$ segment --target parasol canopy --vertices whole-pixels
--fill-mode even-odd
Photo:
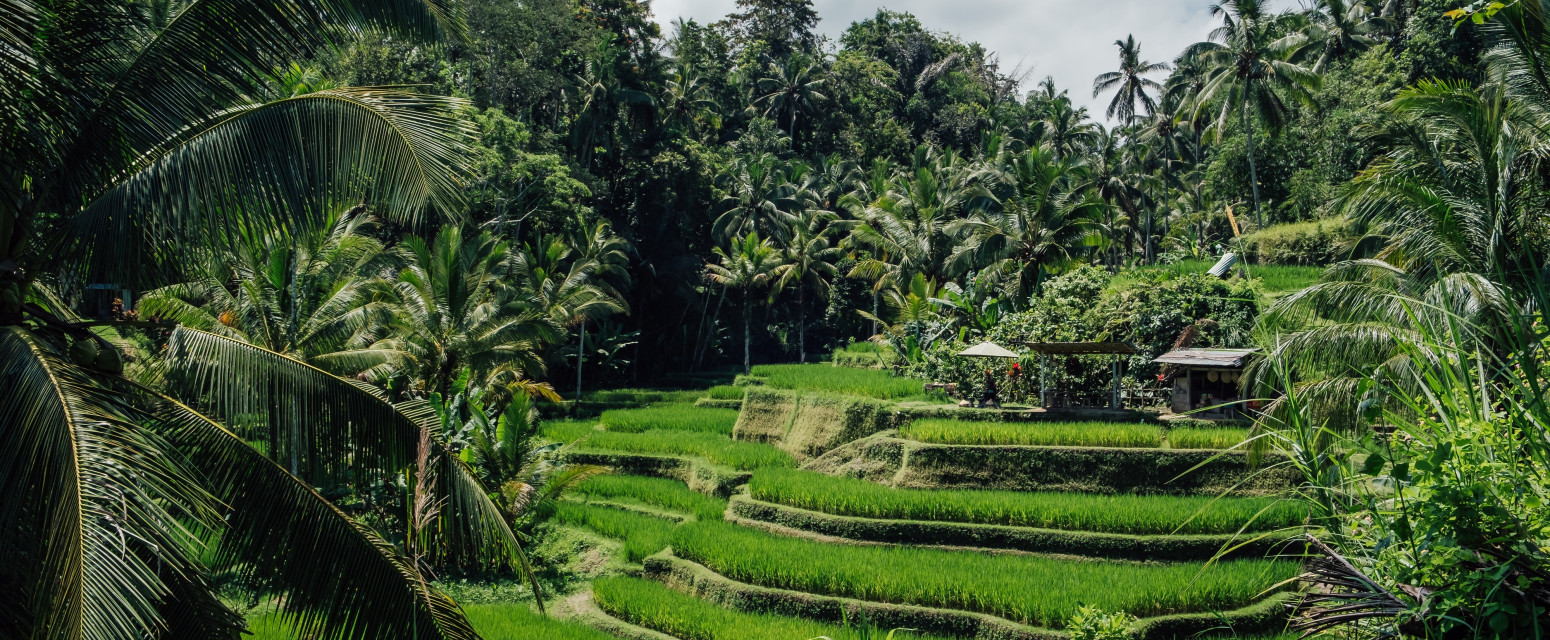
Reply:
[[[1019,358],[1018,354],[993,343],[986,341],[956,354],[960,356],[982,357],[1016,359]]]

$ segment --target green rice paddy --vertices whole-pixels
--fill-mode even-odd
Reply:
[[[636,502],[692,515],[700,519],[721,520],[726,507],[726,501],[694,491],[682,482],[670,479],[629,475],[605,475],[590,478],[578,485],[571,494],[587,500],[619,500]]]
[[[914,422],[900,430],[905,438],[923,442],[942,444],[986,445],[1080,446],[1138,448],[1157,448],[1164,445],[1163,430],[1160,426],[1136,423],[1088,422],[1030,422],[1012,423],[939,419],[927,419]]]
[[[1303,524],[1307,514],[1306,508],[1294,502],[1267,498],[1216,498],[1209,496],[1117,495],[999,491],[896,489],[862,480],[791,469],[768,469],[755,472],[749,484],[750,495],[758,500],[837,515],[872,518],[959,522],[1143,535],[1184,534],[1231,534],[1249,524],[1247,531],[1266,531]]]
[[[1167,437],[1169,447],[1176,449],[1230,449],[1242,443],[1248,438],[1250,430],[1242,428],[1224,428],[1182,427],[1169,430]]]
[[[730,436],[738,417],[738,411],[734,409],[700,408],[684,404],[668,404],[644,408],[607,410],[601,414],[600,420],[610,432],[638,433],[654,429],[674,431],[690,431],[721,434]]]
[[[731,579],[771,587],[870,600],[977,611],[1039,626],[1058,626],[1080,603],[1143,617],[1175,613],[1229,610],[1250,604],[1268,588],[1299,573],[1296,562],[1256,560],[1156,565],[1054,559],[1040,556],[1003,555],[890,546],[848,546],[777,536],[721,522],[693,522],[673,529],[670,542],[675,554],[700,563]]]
[[[753,374],[765,377],[767,386],[786,389],[808,389],[883,399],[897,399],[924,395],[924,383],[920,380],[898,377],[887,371],[834,366],[826,364],[782,364],[778,365],[758,365],[753,367]]]
[[[744,397],[745,388],[733,385],[718,385],[710,388],[707,392],[705,396],[713,399],[740,400]]]
[[[628,561],[636,563],[668,546],[670,533],[678,523],[665,519],[615,508],[568,502],[561,502],[556,511],[554,521],[563,524],[588,528],[606,537],[617,539],[623,542],[622,548]]]
[[[786,616],[747,613],[723,607],[668,588],[657,582],[632,577],[610,577],[593,581],[593,597],[604,611],[623,620],[686,640],[801,640],[824,637],[834,640],[872,640],[886,637],[887,630],[840,626]],[[897,640],[933,640],[931,636],[901,631],[892,636]]]
[[[618,640],[615,637],[577,622],[559,620],[539,614],[526,603],[462,605],[462,608],[471,625],[485,640]],[[273,613],[249,618],[250,640],[295,640],[299,637],[291,633],[289,625],[284,622],[279,614]]]
[[[741,470],[752,470],[757,468],[794,466],[795,462],[791,455],[771,445],[760,443],[733,441],[728,436],[712,433],[655,429],[639,433],[621,433],[597,430],[594,423],[583,421],[559,421],[545,423],[542,432],[545,438],[561,442],[574,443],[580,448],[625,453],[700,457],[713,463]]]

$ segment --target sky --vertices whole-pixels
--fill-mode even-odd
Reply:
[[[1094,76],[1117,68],[1118,50],[1113,41],[1133,34],[1140,43],[1143,59],[1154,62],[1168,62],[1188,44],[1204,39],[1215,24],[1209,13],[1212,0],[813,0],[822,20],[817,29],[835,40],[854,21],[874,16],[879,7],[914,13],[928,30],[949,32],[968,42],[978,42],[999,55],[1005,72],[1019,65],[1034,68],[1022,90],[1026,91],[1048,74],[1053,76],[1059,89],[1069,89],[1072,99],[1088,107],[1094,117],[1102,119],[1109,95],[1093,99],[1091,87]],[[736,8],[734,0],[651,0],[655,18],[663,27],[663,35],[671,35],[671,23],[681,16],[705,23],[716,21]],[[1292,5],[1284,1],[1272,5]]]

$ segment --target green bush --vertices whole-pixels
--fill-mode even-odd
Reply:
[[[1252,521],[1249,531],[1263,531],[1298,525],[1307,517],[1307,507],[1295,502],[1265,498],[1217,498],[1213,496],[1103,495],[1072,493],[1036,493],[1001,491],[896,489],[866,481],[792,469],[768,469],[755,471],[748,486],[753,499],[831,514],[869,518],[945,521],[1132,534],[1209,534],[1234,533]]]
[[[1154,448],[1161,447],[1163,443],[1163,429],[1158,425],[1103,422],[1044,422],[1000,423],[939,419],[927,419],[914,422],[900,430],[903,436],[916,441],[944,444],[1064,446]]]
[[[1158,565],[1065,560],[1039,556],[1015,556],[904,547],[847,546],[777,536],[721,522],[694,522],[675,528],[670,541],[674,554],[699,563],[728,578],[760,585],[877,601],[978,611],[1037,626],[1057,626],[1082,603],[1141,616],[1233,609],[1247,605],[1268,588],[1299,573],[1297,562],[1267,560],[1235,560],[1206,565],[1192,562]]]
[[[888,632],[861,626],[838,626],[799,618],[767,614],[747,613],[723,607],[668,588],[657,582],[631,577],[608,577],[593,581],[593,597],[604,611],[623,620],[686,640],[800,640],[823,637],[839,640],[877,640]],[[907,632],[900,632],[891,636],[898,640],[934,638]]]
[[[923,384],[920,380],[898,377],[887,371],[858,369],[821,364],[784,364],[780,365],[758,365],[752,368],[755,374],[766,378],[766,386],[785,389],[805,389],[884,399],[896,399],[923,395]]]
[[[606,499],[635,501],[693,515],[700,519],[720,520],[726,507],[726,501],[691,490],[682,482],[673,479],[628,475],[604,475],[590,478],[578,485],[573,491],[573,495],[589,500]]]
[[[739,400],[743,399],[745,388],[733,385],[718,385],[710,388],[705,396],[714,399],[734,399]]]
[[[1319,267],[1348,259],[1347,241],[1351,238],[1340,221],[1311,221],[1300,223],[1276,225],[1245,235],[1243,241],[1248,257],[1259,265],[1293,265]]]
[[[1095,606],[1084,605],[1078,607],[1066,622],[1065,628],[1073,640],[1128,640],[1130,626],[1137,620],[1125,612],[1106,612]]]
[[[602,412],[600,420],[610,432],[637,433],[655,429],[667,431],[689,431],[730,435],[737,420],[738,412],[730,409],[700,408],[685,404],[670,404],[637,409],[619,409]]]
[[[1244,442],[1249,436],[1249,429],[1235,428],[1186,427],[1170,429],[1167,433],[1168,447],[1176,449],[1230,449]]]
[[[665,519],[620,509],[569,502],[561,502],[552,521],[567,525],[585,527],[607,537],[621,540],[626,559],[631,562],[639,562],[644,558],[667,547],[671,532],[678,524]]]

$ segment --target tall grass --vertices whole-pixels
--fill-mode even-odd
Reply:
[[[670,541],[674,553],[702,564],[729,578],[759,585],[870,600],[977,611],[1039,626],[1057,626],[1081,604],[1147,617],[1174,613],[1225,610],[1245,606],[1270,586],[1299,574],[1296,562],[1257,560],[1151,565],[1054,559],[1040,556],[1003,555],[902,547],[836,545],[769,534],[721,522],[694,522],[675,528]]]
[[[682,482],[670,479],[629,475],[605,475],[590,478],[576,487],[571,494],[587,499],[623,499],[660,507],[674,511],[696,515],[698,519],[718,520],[722,518],[726,507],[726,501],[694,491]]]
[[[580,623],[558,620],[538,614],[526,603],[462,605],[462,608],[471,625],[485,640],[618,640],[614,637]],[[277,612],[249,618],[250,640],[296,640],[301,637],[292,634],[289,627]]]
[[[740,400],[744,397],[745,388],[733,385],[717,385],[712,387],[707,391],[706,396],[713,399]]]
[[[561,502],[556,510],[554,521],[567,525],[585,527],[607,537],[621,540],[626,559],[631,562],[637,562],[667,547],[670,533],[678,524],[665,519],[620,509],[569,502]]]
[[[1301,503],[1267,498],[1215,498],[1206,496],[1105,495],[1066,493],[1035,493],[1004,491],[895,489],[867,481],[790,469],[769,469],[755,472],[748,486],[754,499],[837,515],[873,518],[960,522],[1147,535],[1170,534],[1231,534],[1252,521],[1249,531],[1265,531],[1302,524],[1309,509]]]
[[[657,582],[628,577],[609,577],[593,581],[593,596],[602,609],[615,617],[686,640],[801,640],[824,637],[834,640],[871,640],[885,638],[887,630],[839,626],[797,618],[767,614],[753,614],[722,607],[668,588]],[[893,636],[899,640],[913,639],[930,640],[935,637],[900,631]]]
[[[621,433],[596,430],[593,423],[581,421],[545,422],[542,428],[543,435],[548,439],[568,443],[575,442],[578,448],[628,453],[686,456],[701,457],[713,463],[741,470],[752,470],[757,468],[794,466],[795,462],[791,455],[771,445],[760,443],[733,441],[728,436],[705,432],[652,430],[639,433]]]
[[[604,411],[599,418],[610,432],[638,433],[654,429],[674,431],[691,431],[731,435],[738,416],[737,409],[701,408],[685,404],[669,404],[635,409],[619,409]]]
[[[1081,446],[1140,448],[1157,448],[1163,445],[1163,431],[1160,426],[1134,423],[1088,422],[1040,422],[1006,423],[941,419],[924,419],[907,425],[900,431],[904,437],[923,442],[945,444],[991,445]]]
[[[923,395],[923,381],[898,377],[887,371],[841,367],[824,364],[783,364],[779,365],[758,365],[753,367],[753,374],[766,377],[766,386],[788,389],[808,389],[885,399],[896,399]]]
[[[1167,436],[1167,441],[1170,448],[1179,449],[1230,449],[1242,443],[1248,438],[1249,429],[1240,428],[1179,427],[1168,431]]]

